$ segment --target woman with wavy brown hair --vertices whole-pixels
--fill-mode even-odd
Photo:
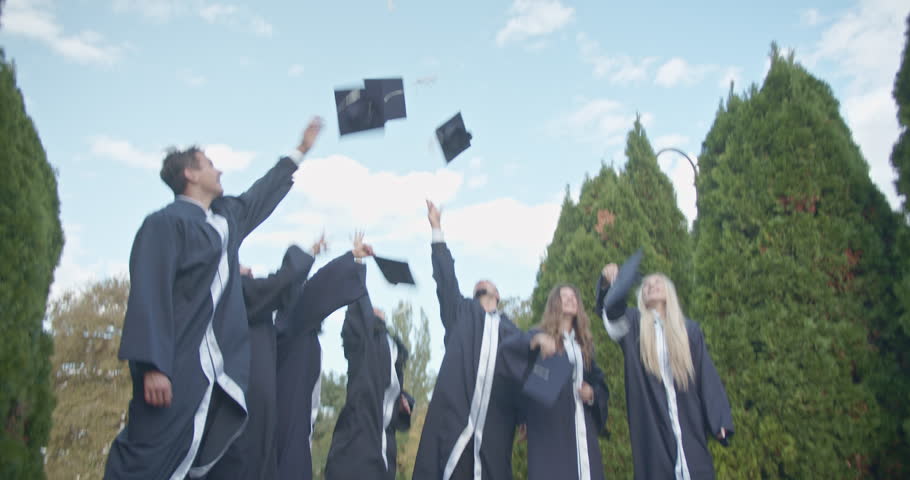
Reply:
[[[548,334],[556,339],[558,355],[566,355],[572,366],[571,380],[563,386],[552,406],[548,407],[532,399],[526,399],[523,406],[527,425],[528,459],[528,480],[543,479],[601,480],[605,477],[597,437],[605,432],[609,394],[603,376],[594,359],[594,348],[589,319],[583,307],[578,289],[570,284],[561,284],[551,289],[541,323],[534,329]]]

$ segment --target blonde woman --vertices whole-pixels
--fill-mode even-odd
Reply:
[[[571,379],[560,391],[554,404],[550,408],[529,398],[524,401],[523,408],[526,417],[528,450],[528,479],[604,480],[602,459],[598,444],[598,434],[604,434],[607,414],[608,391],[602,373],[594,361],[594,348],[589,319],[586,314],[576,287],[563,284],[551,289],[540,325],[529,333],[533,334],[538,330],[557,339],[557,351],[567,356],[573,367]]]
[[[602,316],[609,336],[621,346],[624,355],[627,410],[632,446],[635,479],[711,479],[715,477],[712,458],[707,447],[708,435],[715,436],[725,447],[733,431],[732,415],[726,392],[709,355],[705,339],[698,324],[684,316],[673,284],[667,276],[658,273],[645,276],[637,295],[638,308],[626,308],[624,299],[605,309],[602,300],[612,284],[623,285],[626,281],[617,281],[618,267],[612,263],[604,267],[597,285],[598,295],[597,310]]]

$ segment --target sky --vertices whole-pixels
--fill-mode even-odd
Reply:
[[[430,234],[424,198],[442,205],[442,223],[464,293],[479,279],[492,279],[504,297],[530,297],[540,261],[552,237],[566,190],[576,199],[585,175],[595,175],[602,164],[623,168],[625,137],[638,114],[655,148],[676,147],[697,161],[700,146],[731,86],[737,93],[763,81],[773,40],[832,88],[847,122],[870,167],[870,176],[896,209],[895,175],[887,158],[899,133],[891,91],[904,43],[905,23],[910,7],[901,0],[725,2],[502,0],[443,2],[400,0],[271,1],[193,0],[7,0],[0,19],[0,46],[16,67],[17,81],[51,163],[56,170],[66,242],[52,289],[53,297],[110,275],[126,275],[132,239],[145,216],[172,201],[172,194],[157,176],[166,147],[200,144],[223,172],[222,182],[228,194],[239,194],[298,143],[303,129],[314,114],[325,118],[323,133],[297,173],[293,191],[241,248],[241,260],[261,276],[278,267],[285,248],[294,242],[307,249],[324,230],[331,247],[316,266],[350,249],[353,230],[362,230],[379,255],[409,260],[418,286],[388,286],[370,260],[367,283],[374,304],[390,311],[403,299],[429,315],[433,368],[442,358],[442,334],[430,262]],[[383,132],[339,137],[333,89],[358,85],[365,78],[403,77],[408,118],[389,122]],[[679,206],[691,222],[696,215],[692,168],[683,157],[669,152],[658,157],[662,169],[674,182]],[[446,166],[433,131],[459,111],[473,136],[472,147]],[[347,370],[339,339],[343,309],[327,319],[323,329],[324,369],[339,373]]]

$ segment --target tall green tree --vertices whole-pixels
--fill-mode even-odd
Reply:
[[[908,206],[908,198],[910,198],[910,132],[910,93],[910,15],[906,21],[907,25],[906,38],[900,66],[896,75],[892,93],[897,105],[898,122],[900,131],[899,138],[893,148],[891,162],[897,173],[897,179],[895,183],[899,194],[903,196],[903,205],[905,212],[910,210]]]
[[[578,204],[573,203],[567,192],[554,236],[538,272],[537,284],[531,296],[531,324],[536,324],[544,309],[547,296],[554,286],[561,283],[570,283],[579,287],[585,307],[592,322],[597,362],[605,372],[611,395],[611,412],[607,427],[611,434],[610,440],[600,439],[605,471],[608,477],[629,478],[632,474],[632,461],[626,411],[622,350],[606,336],[600,316],[592,310],[594,303],[594,284],[603,265],[608,262],[619,262],[639,248],[644,248],[645,255],[644,271],[661,271],[676,279],[683,292],[691,288],[691,245],[684,216],[676,205],[675,192],[669,179],[659,168],[652,148],[640,121],[636,120],[627,137],[626,155],[628,160],[622,173],[603,165],[595,178],[586,177],[582,185]],[[514,463],[524,465],[520,447]]]
[[[0,452],[4,453],[0,466],[0,478],[23,479],[44,478],[42,449],[47,445],[54,402],[50,377],[50,358],[53,348],[51,337],[42,329],[49,289],[63,244],[63,234],[59,219],[59,203],[55,173],[48,162],[36,129],[26,112],[22,94],[17,87],[13,65],[7,62],[4,53],[0,49],[0,156],[3,160],[4,172],[0,181],[0,256],[5,260],[0,267],[0,328],[3,334],[0,344],[0,417],[4,427],[0,431]]]
[[[731,401],[737,432],[732,449],[713,448],[719,477],[768,478],[843,478],[875,474],[885,476],[899,475],[899,462],[888,460],[888,444],[895,442],[899,432],[888,413],[883,387],[886,377],[901,381],[895,367],[870,339],[894,317],[894,293],[889,280],[893,267],[886,256],[894,233],[894,217],[883,197],[870,180],[867,165],[841,116],[831,89],[773,46],[769,71],[761,88],[754,86],[744,95],[731,94],[720,108],[699,157],[698,200],[695,257],[695,317],[700,320]]]

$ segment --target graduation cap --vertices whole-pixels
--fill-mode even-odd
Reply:
[[[573,367],[565,353],[553,355],[545,359],[538,357],[530,372],[522,390],[523,394],[548,408],[553,406],[559,394],[571,377]]]
[[[407,262],[374,256],[374,259],[381,272],[388,282],[395,284],[403,283],[412,285],[416,284],[410,270],[409,266]]]
[[[639,266],[643,257],[643,251],[640,247],[636,252],[631,255],[620,267],[616,277],[609,290],[604,301],[604,309],[609,310],[619,302],[624,302],[630,290],[640,279]]]
[[[389,78],[385,79],[364,79],[366,95],[371,98],[378,111],[379,116],[385,121],[402,118],[406,118],[406,109],[403,82],[402,78]]]
[[[458,155],[469,147],[472,136],[466,129],[461,113],[459,112],[436,130],[436,135],[445,157],[447,163],[451,162]]]
[[[375,129],[383,128],[386,121],[406,117],[406,113],[403,83],[402,78],[389,78],[385,79],[370,79],[364,80],[364,88],[336,89],[334,92],[340,135]]]
[[[381,128],[385,125],[379,111],[378,105],[367,93],[366,89],[355,88],[334,90],[340,135]]]

